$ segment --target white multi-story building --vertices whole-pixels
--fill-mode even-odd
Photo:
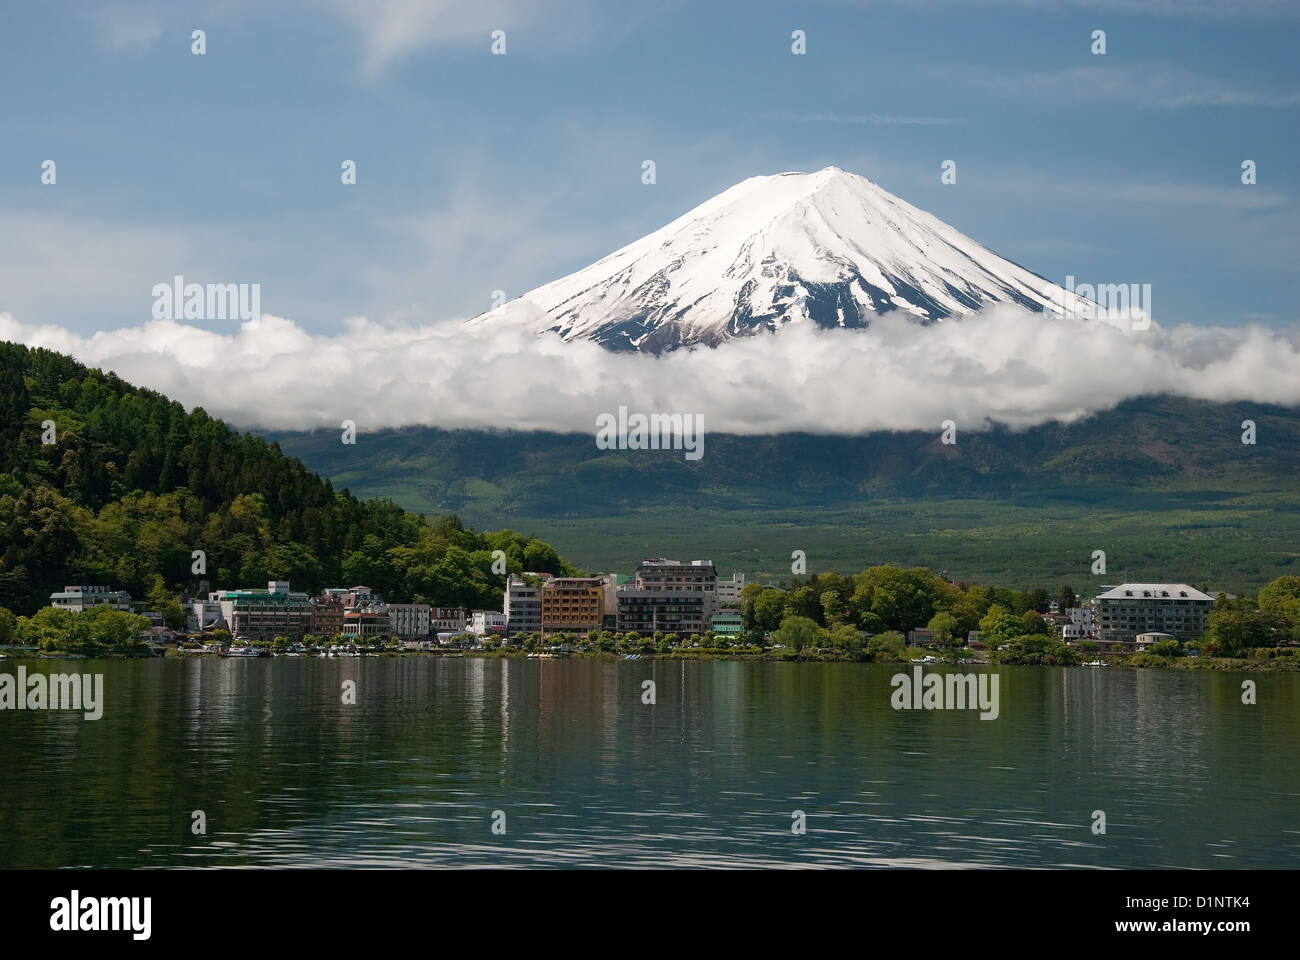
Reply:
[[[504,636],[507,628],[507,621],[504,613],[499,611],[487,611],[481,610],[472,612],[468,628],[468,632],[480,637],[490,634]]]
[[[223,629],[230,633],[231,626],[226,619],[226,614],[222,602],[195,600],[185,605],[187,620],[187,633],[199,633],[208,632],[218,629]]]
[[[1094,633],[1098,640],[1109,642],[1133,643],[1138,634],[1155,632],[1166,633],[1181,641],[1198,640],[1207,629],[1209,616],[1215,602],[1212,597],[1186,584],[1170,583],[1125,583],[1098,595],[1092,602]]]
[[[519,575],[511,575],[507,582],[504,595],[504,612],[507,634],[512,637],[522,633],[540,634],[542,625],[541,610],[541,586],[532,584]]]
[[[109,587],[100,585],[73,585],[64,587],[64,591],[50,594],[51,606],[60,609],[76,612],[82,612],[97,606],[106,605],[115,610],[131,612],[131,597],[126,591],[113,591]]]
[[[1069,621],[1061,624],[1062,639],[1066,641],[1075,641],[1090,637],[1093,630],[1093,612],[1090,606],[1067,608],[1062,613],[1069,616]]]
[[[734,572],[731,578],[726,580],[719,578],[716,584],[716,591],[717,605],[719,609],[739,609],[741,605],[741,593],[745,585],[745,574],[741,572]]]
[[[400,603],[388,605],[388,613],[393,636],[401,640],[426,639],[430,635],[432,607],[427,604]]]

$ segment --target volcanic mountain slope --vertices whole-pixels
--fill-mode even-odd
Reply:
[[[536,289],[468,323],[530,326],[538,333],[554,330],[566,340],[589,339],[611,349],[660,353],[687,345],[716,346],[728,340],[791,323],[810,323],[822,327],[862,328],[878,315],[898,310],[922,325],[957,317],[996,303],[1013,303],[1040,312],[1048,302],[1084,309],[1086,302],[1043,278],[999,256],[933,216],[897,198],[868,179],[832,166],[811,174],[787,173],[749,178],[709,200],[659,230],[570,275]]]

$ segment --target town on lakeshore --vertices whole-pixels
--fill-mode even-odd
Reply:
[[[720,578],[712,560],[641,560],[631,575],[564,576],[528,571],[505,574],[501,609],[473,609],[422,602],[392,602],[365,585],[326,588],[314,595],[292,589],[290,581],[270,580],[263,588],[211,589],[205,580],[194,594],[134,601],[127,592],[100,585],[71,585],[51,594],[49,607],[17,622],[14,648],[51,652],[106,652],[103,642],[79,645],[64,638],[80,620],[95,621],[81,638],[102,641],[99,631],[120,638],[108,652],[229,656],[355,656],[413,652],[540,657],[600,655],[639,659],[644,656],[1033,664],[1166,666],[1183,657],[1221,668],[1295,669],[1299,665],[1300,577],[1279,577],[1254,600],[1171,582],[1104,584],[1086,601],[1065,585],[1057,597],[1042,589],[1019,591],[962,584],[923,568],[873,567],[849,578],[828,572],[782,584],[747,582],[744,572]]]

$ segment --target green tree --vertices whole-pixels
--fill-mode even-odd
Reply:
[[[873,660],[885,662],[896,662],[904,659],[906,650],[906,641],[902,635],[892,630],[870,637],[867,643],[867,652]]]
[[[864,643],[861,633],[854,627],[848,624],[837,624],[830,632],[830,642],[832,647],[839,651],[850,653],[857,653],[863,649]]]
[[[827,639],[827,633],[812,618],[800,616],[791,616],[784,619],[772,636],[774,645],[784,646],[799,652],[808,647],[821,645]]]
[[[832,589],[821,592],[820,601],[822,616],[822,621],[825,625],[830,626],[842,623],[848,612],[848,607],[840,591]]]
[[[1257,609],[1247,600],[1239,600],[1218,606],[1211,612],[1207,634],[1207,654],[1234,658],[1244,655],[1253,648],[1276,645],[1279,637],[1289,636],[1289,625],[1284,618],[1274,611]]]
[[[1038,611],[1032,609],[1027,611],[1022,615],[1021,620],[1026,634],[1041,634],[1050,635],[1052,631],[1050,625]]]
[[[1181,648],[1177,640],[1171,638],[1164,640],[1158,641],[1152,645],[1149,652],[1155,656],[1166,657],[1173,657],[1179,655]]]
[[[785,610],[788,615],[803,617],[817,621],[822,615],[822,606],[819,595],[812,585],[804,585],[791,590],[785,597]]]
[[[152,610],[162,614],[164,622],[170,629],[183,629],[186,625],[186,615],[176,595],[167,589],[160,574],[153,574],[152,584],[147,597]]]
[[[1023,620],[1001,605],[996,603],[989,606],[987,613],[980,621],[981,640],[989,651],[996,651],[997,647],[1023,635],[1026,631]]]
[[[931,618],[927,625],[927,629],[934,631],[935,639],[940,646],[961,646],[960,626],[956,617],[946,611],[940,611]]]
[[[858,625],[864,631],[873,634],[883,633],[886,629],[886,625],[881,617],[869,610],[861,612],[858,618]]]
[[[766,632],[773,631],[779,627],[785,615],[785,596],[783,592],[775,588],[768,588],[761,591],[754,603],[754,624],[757,628]]]

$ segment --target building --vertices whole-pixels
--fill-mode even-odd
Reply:
[[[356,608],[368,605],[375,605],[384,603],[384,598],[367,586],[360,585],[347,588],[326,588],[318,598],[318,602],[324,599],[336,599],[345,608]]]
[[[1185,584],[1169,583],[1125,583],[1098,595],[1093,601],[1093,633],[1099,641],[1126,644],[1134,643],[1139,633],[1162,632],[1182,641],[1198,640],[1207,630],[1209,616],[1215,602],[1212,597]]]
[[[705,596],[702,592],[673,592],[625,588],[618,591],[618,611],[617,630],[626,633],[633,632],[649,637],[657,633],[673,633],[684,639],[693,634],[704,634],[711,628],[711,614],[707,610]]]
[[[225,612],[221,603],[213,600],[196,600],[191,601],[184,606],[187,619],[186,632],[192,634],[208,633],[220,629],[231,633],[231,626],[225,618]]]
[[[694,594],[703,597],[704,617],[708,617],[718,611],[717,576],[713,560],[696,560],[687,563],[661,558],[643,560],[634,574],[633,590],[677,594]]]
[[[629,586],[618,589],[618,631],[652,635],[657,632],[677,634],[682,637],[709,632],[712,627],[712,616],[719,612],[718,580],[715,567],[712,560],[700,560],[685,562],[663,558],[654,558],[641,561]],[[733,574],[732,587],[737,583],[735,576],[739,576],[742,585],[744,576]]]
[[[392,628],[387,607],[381,603],[347,609],[344,614],[343,635],[351,639],[364,641],[382,639],[392,636]]]
[[[343,634],[345,606],[340,594],[327,591],[317,597],[314,607],[312,633],[320,637],[331,638]]]
[[[625,575],[619,575],[612,573],[603,576],[603,601],[601,630],[615,631],[617,627],[618,601],[617,596],[621,583],[626,583],[630,579]]]
[[[933,647],[938,646],[938,636],[936,631],[928,628],[915,628],[907,632],[907,640],[908,646],[915,647]]]
[[[432,631],[439,634],[447,633],[454,635],[465,633],[468,620],[468,613],[466,609],[461,607],[433,607],[431,611]]]
[[[468,632],[480,637],[492,635],[502,638],[506,637],[507,627],[507,622],[505,614],[499,611],[489,611],[481,610],[472,612],[468,628]]]
[[[1138,633],[1134,640],[1134,648],[1136,652],[1148,652],[1154,644],[1163,641],[1177,639],[1170,634],[1157,631]]]
[[[540,634],[542,627],[541,602],[542,585],[528,582],[523,576],[512,575],[508,578],[504,595],[504,612],[507,635],[512,637],[523,633]]]
[[[159,625],[152,625],[139,633],[140,638],[152,647],[176,644],[178,640],[174,632],[165,626]]]
[[[718,579],[716,585],[717,604],[719,609],[740,609],[742,605],[741,594],[745,585],[745,574],[740,572],[734,572],[731,579]]]
[[[742,616],[738,613],[725,610],[713,615],[710,619],[710,628],[713,633],[720,636],[735,637],[743,633]]]
[[[126,591],[115,591],[104,585],[73,585],[64,587],[63,591],[50,594],[51,605],[55,608],[79,613],[97,606],[106,605],[112,609],[127,612],[131,612],[131,597]]]
[[[582,633],[602,629],[605,604],[606,579],[601,577],[580,578],[570,577],[556,577],[544,583],[541,589],[541,630],[543,637],[559,633]]]
[[[288,581],[269,581],[265,591],[250,589],[216,591],[210,595],[209,601],[217,604],[233,636],[242,638],[270,640],[277,636],[299,639],[312,631],[316,607],[305,593],[292,592]]]
[[[431,618],[432,606],[425,604],[402,603],[388,605],[391,635],[401,640],[410,640],[427,639],[431,631]]]
[[[1091,605],[1064,609],[1058,614],[1050,618],[1058,625],[1061,639],[1068,643],[1076,643],[1081,640],[1091,639],[1093,631],[1093,613]]]

